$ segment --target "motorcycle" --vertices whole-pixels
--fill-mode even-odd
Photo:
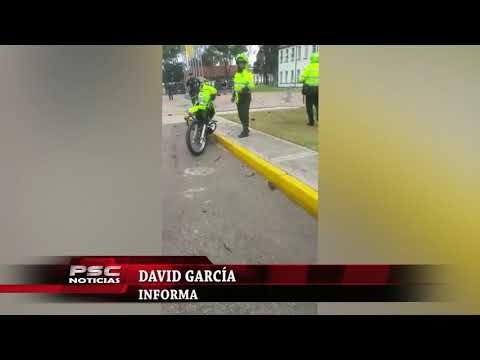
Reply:
[[[208,135],[212,134],[217,129],[217,122],[212,118],[215,114],[215,108],[213,102],[209,104],[209,108],[205,112],[204,116],[198,116],[198,112],[194,113],[188,113],[184,118],[187,124],[186,143],[189,150],[193,155],[197,156],[201,154],[205,151],[207,143]]]

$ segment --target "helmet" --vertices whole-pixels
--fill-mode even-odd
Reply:
[[[242,53],[238,55],[237,54],[236,61],[237,65],[240,62],[246,62],[244,63],[248,64],[248,58],[247,54],[243,53]]]

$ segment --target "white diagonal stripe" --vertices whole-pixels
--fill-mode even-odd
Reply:
[[[272,161],[279,162],[291,160],[299,159],[311,156],[318,156],[318,153],[311,151],[313,152],[303,152],[292,154],[281,156],[276,157],[269,159]]]

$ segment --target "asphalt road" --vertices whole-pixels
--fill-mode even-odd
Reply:
[[[185,135],[186,127],[184,123],[164,123],[162,130],[162,172],[165,176],[163,184],[168,190],[164,199],[163,214],[162,255],[206,255],[213,263],[316,263],[317,222],[302,209],[295,205],[279,191],[270,189],[265,178],[254,172],[212,139],[204,153],[197,158],[190,154],[185,143]],[[302,303],[211,304],[163,304],[166,311],[194,313],[218,313],[307,314],[316,312],[315,304]]]

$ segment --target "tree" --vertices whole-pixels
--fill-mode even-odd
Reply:
[[[172,63],[173,62],[178,62],[178,58],[179,56],[183,51],[183,45],[164,45],[163,48],[163,61]]]
[[[183,80],[183,64],[179,60],[179,56],[183,51],[183,45],[163,45],[163,63],[162,70],[164,82],[179,82]]]
[[[269,72],[273,75],[274,81],[276,83],[277,83],[278,65],[278,61],[279,45],[266,45],[265,49],[266,57],[266,64],[268,64],[269,69],[268,67]]]
[[[264,70],[265,72],[265,54],[262,46],[260,48],[257,54],[256,60],[254,63],[253,68],[253,72],[257,74],[262,74],[263,82],[264,83],[268,83],[268,79],[265,79]]]
[[[207,46],[202,54],[202,63],[206,66],[210,66],[217,65],[220,63],[221,59],[216,49],[212,46]]]
[[[258,73],[263,75],[264,83],[269,85],[269,74],[273,75],[274,80],[275,84],[278,71],[278,57],[279,45],[261,45],[259,50],[257,54],[257,59],[254,65],[254,72]]]
[[[202,56],[202,61],[203,59],[205,65],[223,65],[225,69],[225,77],[228,78],[229,77],[228,70],[229,65],[231,65],[235,57],[239,54],[247,51],[247,45],[209,45],[205,50]]]
[[[182,82],[184,78],[184,71],[183,64],[181,63],[170,63],[166,62],[163,66],[163,80],[165,83],[170,82]]]

